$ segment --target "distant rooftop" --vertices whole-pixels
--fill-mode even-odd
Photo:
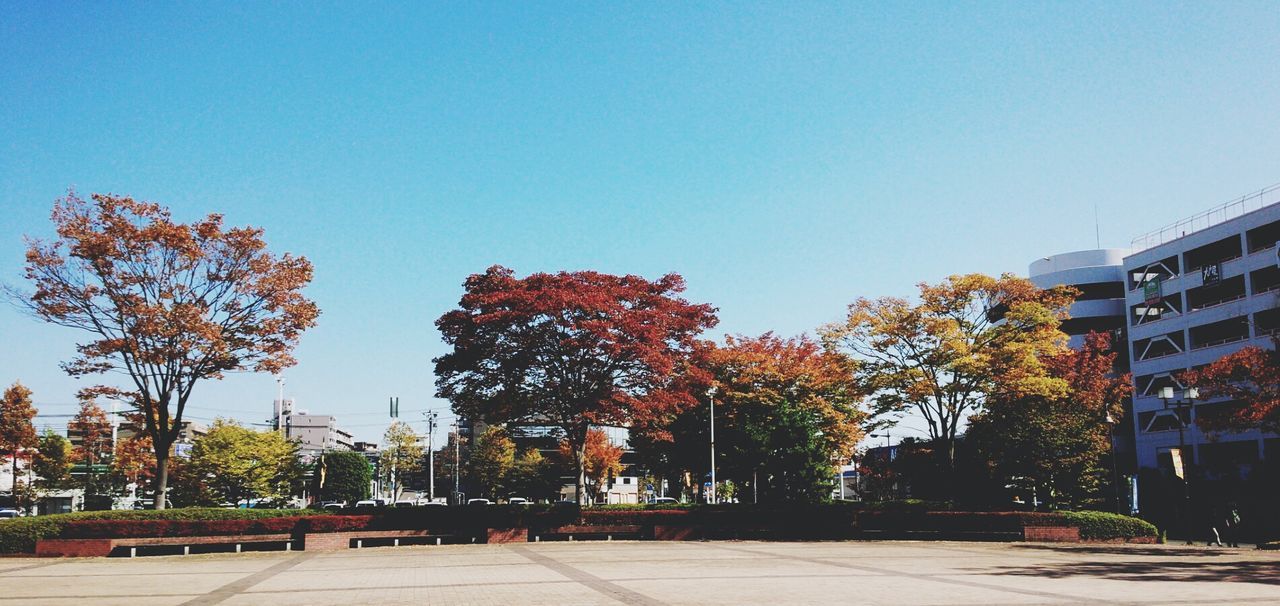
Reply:
[[[1280,202],[1280,184],[1276,184],[1257,192],[1248,194],[1214,207],[1210,209],[1133,239],[1130,247],[1134,253],[1154,247],[1274,204]]]

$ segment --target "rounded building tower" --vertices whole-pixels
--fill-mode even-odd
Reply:
[[[1065,284],[1077,289],[1080,293],[1069,311],[1070,318],[1062,323],[1061,330],[1071,336],[1070,346],[1074,348],[1083,345],[1085,335],[1091,331],[1112,333],[1113,343],[1124,343],[1125,311],[1125,282],[1123,258],[1131,252],[1127,249],[1099,249],[1064,253],[1042,258],[1029,265],[1029,279],[1041,289]],[[1126,352],[1128,347],[1116,347],[1117,351]],[[1127,369],[1127,361],[1116,360]]]

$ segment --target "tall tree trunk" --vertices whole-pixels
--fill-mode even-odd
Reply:
[[[575,482],[575,499],[581,507],[584,503],[583,498],[586,481],[585,460],[585,439],[581,441],[579,446],[574,449],[576,475]]]
[[[167,464],[168,458],[168,448],[162,450],[156,449],[157,459],[157,468],[154,509],[158,510],[162,510],[166,509],[167,501],[167,494],[168,472]]]

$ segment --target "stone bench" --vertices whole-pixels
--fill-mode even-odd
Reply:
[[[379,542],[390,539],[392,546],[399,546],[403,542],[442,544],[447,539],[453,540],[457,535],[428,530],[362,530],[358,531],[305,533],[303,537],[304,551],[336,551],[352,548],[363,548],[366,541]],[[476,542],[475,537],[471,537],[471,542]]]
[[[139,548],[164,546],[179,546],[183,548],[183,555],[189,555],[191,547],[197,545],[233,545],[237,553],[241,552],[243,544],[274,543],[284,543],[286,551],[292,551],[294,537],[290,534],[263,534],[259,535],[231,535],[176,537],[143,537],[137,538],[43,539],[38,540],[36,546],[36,555],[40,557],[107,557],[118,548],[129,548],[129,557],[136,557]]]
[[[602,537],[609,542],[616,536],[626,536],[639,538],[643,531],[643,527],[639,525],[623,525],[601,526],[579,525],[567,525],[563,526],[531,531],[534,542],[540,542],[543,538],[554,539],[565,537],[570,541],[574,541],[575,537],[580,538],[598,538]]]

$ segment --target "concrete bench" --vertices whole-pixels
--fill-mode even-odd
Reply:
[[[170,537],[114,538],[102,539],[39,539],[36,545],[36,555],[42,557],[103,557],[111,555],[117,548],[129,548],[129,557],[136,557],[139,548],[164,546],[180,546],[183,550],[183,555],[189,555],[193,545],[233,545],[237,553],[241,552],[244,544],[275,543],[283,543],[286,551],[292,551],[293,539],[292,534],[263,534],[261,535],[237,535]]]
[[[352,548],[364,548],[366,542],[379,542],[390,540],[392,546],[399,546],[403,543],[423,543],[440,545],[446,540],[456,539],[457,535],[428,530],[364,530],[358,531],[305,533],[303,540],[305,551],[336,551]],[[471,537],[471,542],[476,542],[475,537]]]
[[[565,537],[572,542],[577,538],[598,538],[603,537],[606,541],[610,541],[616,536],[624,536],[640,538],[643,526],[636,525],[591,526],[583,525],[568,525],[535,531],[531,531],[534,542],[540,542],[543,538],[554,539]]]

